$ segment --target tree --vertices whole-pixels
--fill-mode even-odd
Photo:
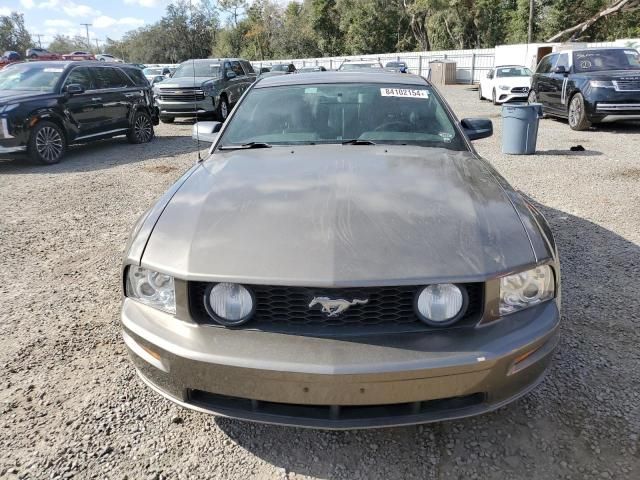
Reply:
[[[53,39],[48,46],[48,49],[53,52],[66,53],[79,50],[86,51],[86,38],[81,36],[70,37],[63,35],[56,35]]]
[[[343,54],[342,33],[340,26],[340,19],[335,0],[311,0],[310,8],[311,12],[310,19],[312,28],[315,33],[318,40],[318,46],[323,56],[333,56]]]
[[[0,16],[0,47],[3,51],[10,50],[19,52],[23,56],[28,48],[33,47],[32,39],[24,24],[24,16],[20,13],[12,12],[8,15],[4,15]]]

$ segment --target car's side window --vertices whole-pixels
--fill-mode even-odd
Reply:
[[[494,78],[494,71],[493,69],[488,73],[487,78],[492,79]]]
[[[230,62],[224,62],[224,73],[226,76],[226,72],[231,71],[232,71]]]
[[[126,68],[125,73],[133,80],[136,85],[141,87],[145,87],[149,85],[149,83],[141,70],[134,68]]]
[[[549,73],[552,69],[552,68],[555,63],[558,56],[557,54],[553,54],[547,56],[543,58],[537,68],[536,73],[543,74]]]
[[[71,84],[78,84],[82,86],[85,90],[90,90],[95,88],[88,68],[86,67],[76,67],[71,70],[66,79],[63,85],[63,89]]]
[[[557,62],[555,66],[555,68],[562,66],[564,67],[566,71],[568,71],[570,66],[569,63],[569,57],[567,53],[562,53],[564,54],[560,54]]]
[[[231,70],[238,76],[244,76],[245,74],[242,68],[242,67],[238,61],[232,61],[231,64]]]
[[[241,61],[242,65],[245,71],[246,72],[250,74],[256,73],[255,72],[252,66],[249,62],[245,61]]]
[[[109,67],[99,67],[91,69],[97,81],[97,88],[99,89],[120,88],[128,86],[131,82],[127,79],[125,75],[121,74],[117,69]]]

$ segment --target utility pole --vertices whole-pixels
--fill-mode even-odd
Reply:
[[[533,37],[533,30],[534,8],[534,0],[529,0],[529,10],[528,31],[528,35],[527,39],[528,43],[532,43]]]
[[[40,48],[42,48],[41,37],[45,36],[42,34],[33,34],[33,36],[38,37],[38,43]]]
[[[98,38],[93,39],[95,40],[96,46],[96,53],[100,53],[99,41]]]
[[[89,27],[93,25],[92,24],[86,23],[79,24],[85,26],[86,29],[87,45],[88,48],[90,51],[91,47],[89,33]]]

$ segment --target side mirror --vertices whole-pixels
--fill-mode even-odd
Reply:
[[[461,121],[461,125],[465,134],[469,140],[475,140],[490,137],[493,133],[493,126],[491,120],[483,118],[466,118]]]
[[[165,77],[163,76],[155,76],[151,84],[154,85],[165,80]]]
[[[202,122],[198,122],[194,124],[193,128],[192,139],[198,139],[205,142],[213,143],[217,140],[218,134],[222,126],[222,122],[212,121],[206,121]]]
[[[227,71],[225,76],[226,76],[227,79],[232,79],[237,77],[236,73],[232,71]]]
[[[75,95],[79,94],[84,93],[85,90],[83,86],[79,84],[70,84],[65,87],[65,92],[70,95]]]
[[[554,69],[554,73],[557,74],[567,74],[568,72],[565,66],[558,66]]]

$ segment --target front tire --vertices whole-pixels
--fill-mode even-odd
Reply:
[[[585,109],[584,98],[581,93],[576,93],[571,100],[568,109],[568,122],[571,129],[578,131],[586,130],[591,127],[591,122],[587,118]]]
[[[229,104],[227,99],[225,96],[221,96],[220,99],[218,106],[216,110],[216,116],[219,121],[224,122],[228,116],[229,110]]]
[[[29,57],[32,59],[36,59],[39,57],[35,54],[33,54]]]
[[[45,121],[41,121],[32,129],[27,148],[27,152],[32,159],[42,164],[51,165],[59,162],[66,150],[66,138],[62,129],[56,123]]]
[[[497,101],[496,95],[496,91],[497,90],[493,89],[492,94],[492,101],[493,105],[499,105],[499,103]]]
[[[484,98],[482,94],[482,88],[479,84],[478,89],[478,96],[480,101],[484,100]]]
[[[153,123],[150,116],[145,111],[137,111],[135,115],[131,126],[127,134],[127,138],[130,143],[135,144],[148,143],[153,139],[154,135]]]

